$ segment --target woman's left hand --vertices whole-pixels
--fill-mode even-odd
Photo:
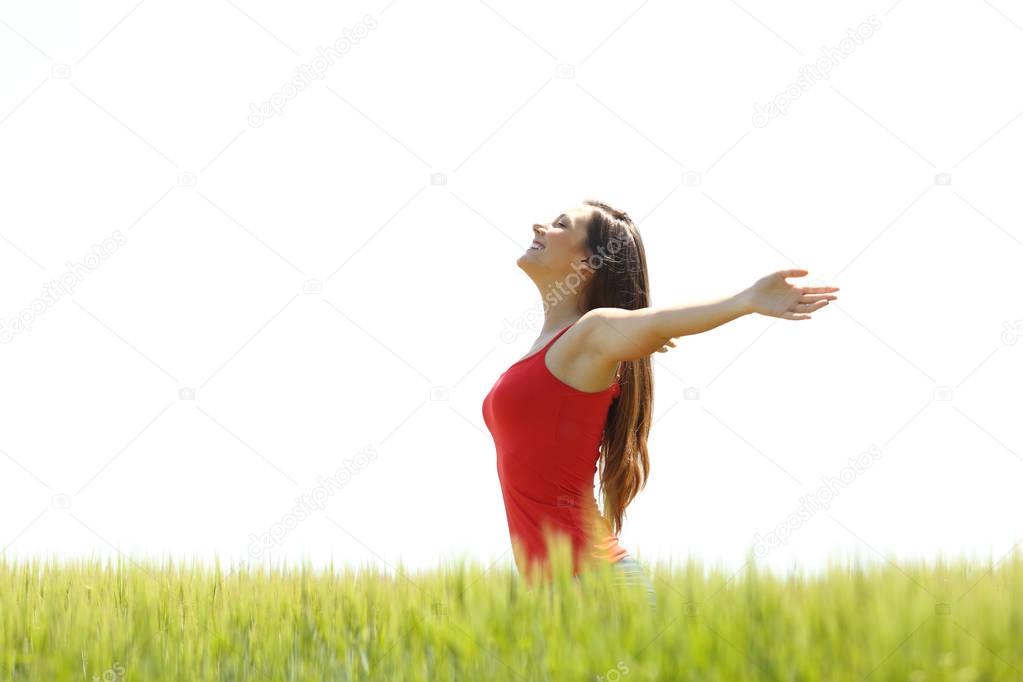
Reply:
[[[801,277],[807,275],[808,271],[803,269],[780,270],[760,279],[745,291],[751,311],[765,315],[785,319],[797,320],[810,319],[809,314],[827,305],[830,300],[837,300],[837,296],[831,295],[832,292],[839,291],[839,287],[799,287],[784,281],[789,277]]]

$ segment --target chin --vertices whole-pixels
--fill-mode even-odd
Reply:
[[[530,279],[535,281],[534,275],[537,271],[536,263],[529,263],[529,255],[521,256],[516,260],[516,264],[520,270],[530,278]]]

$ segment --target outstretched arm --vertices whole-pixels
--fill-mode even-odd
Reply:
[[[756,313],[792,320],[810,319],[809,313],[817,310],[836,298],[831,292],[839,291],[838,287],[801,288],[787,283],[784,278],[804,276],[809,272],[801,269],[776,271],[760,279],[748,288],[734,295],[701,303],[631,310],[616,308],[598,308],[587,312],[577,323],[585,329],[585,345],[592,352],[609,362],[626,361],[645,357],[654,352],[667,350],[674,338],[704,332],[747,314]]]

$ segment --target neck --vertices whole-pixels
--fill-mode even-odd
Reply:
[[[569,279],[552,280],[543,282],[534,282],[539,290],[544,311],[544,321],[541,335],[551,334],[564,328],[578,320],[583,314],[580,308],[583,291],[582,281],[570,276]],[[577,286],[568,286],[573,283]]]

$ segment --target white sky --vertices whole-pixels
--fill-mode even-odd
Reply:
[[[509,339],[501,330],[538,308],[539,294],[514,262],[532,238],[531,227],[592,196],[630,212],[646,241],[654,305],[673,305],[731,294],[774,270],[803,266],[815,281],[841,286],[840,299],[803,323],[754,315],[690,338],[656,359],[651,481],[630,509],[621,543],[641,559],[693,558],[738,569],[758,533],[767,534],[855,456],[873,449],[879,457],[762,561],[773,569],[818,568],[830,557],[913,558],[958,554],[1000,558],[1023,537],[1023,438],[1019,425],[1023,341],[1021,187],[1023,12],[1007,3],[791,3],[785,8],[739,3],[418,3],[108,3],[103,8],[5,6],[0,15],[0,185],[0,416],[0,548],[5,556],[170,556],[246,560],[252,534],[265,533],[347,462],[355,473],[268,550],[262,559],[428,567],[462,556],[511,564],[508,532],[481,401],[498,375],[533,346],[540,325]],[[873,14],[877,28],[790,102],[786,114],[753,121],[754,105],[769,102]],[[29,330],[11,332],[10,322],[108,237],[109,254],[48,305],[40,303]],[[280,93],[348,29],[363,36],[303,91]],[[274,99],[279,109],[254,125],[250,106]]]

